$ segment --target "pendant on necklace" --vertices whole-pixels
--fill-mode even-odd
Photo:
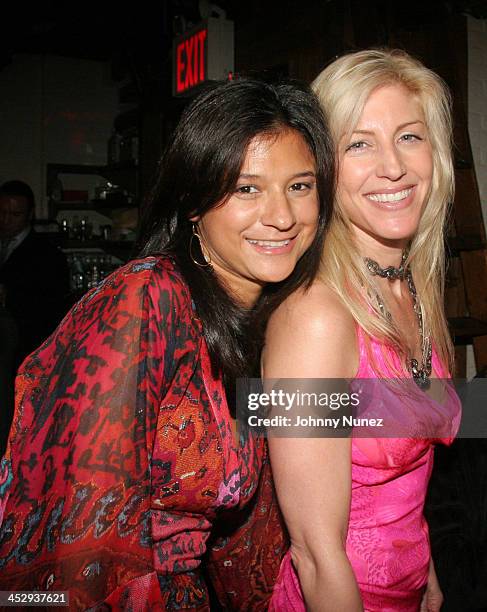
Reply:
[[[407,284],[413,303],[413,309],[417,317],[422,351],[421,366],[416,358],[410,358],[407,365],[413,379],[419,388],[423,390],[429,389],[430,385],[430,377],[432,369],[432,344],[428,337],[425,342],[422,311],[410,269],[405,267],[405,263],[408,255],[408,250],[405,250],[402,255],[400,266],[398,268],[391,266],[382,269],[377,262],[369,258],[365,258],[364,261],[370,274],[374,276],[376,275],[389,280],[406,280]],[[392,321],[392,317],[378,293],[376,298],[379,309],[381,313],[388,321]]]

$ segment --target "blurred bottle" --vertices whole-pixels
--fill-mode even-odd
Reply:
[[[81,235],[79,236],[81,241],[85,241],[87,238],[87,221],[85,217],[81,219],[80,224],[80,229],[79,233]]]
[[[86,290],[86,282],[85,275],[82,262],[79,256],[73,255],[71,262],[71,287],[72,291],[77,293],[82,292]]]
[[[111,237],[111,226],[108,224],[100,226],[101,234],[103,239],[108,241]]]
[[[109,255],[105,255],[100,258],[100,280],[102,280],[108,276],[111,272],[113,268],[111,261],[111,256]]]
[[[69,238],[70,234],[70,230],[69,223],[68,219],[64,218],[61,221],[61,231],[63,235],[64,238]]]
[[[120,158],[121,136],[117,133],[115,129],[112,129],[112,133],[108,141],[107,160],[107,164],[115,164],[120,162]]]
[[[91,222],[89,217],[84,217],[85,223],[85,234],[86,240],[90,240],[92,238],[93,232],[93,223]]]
[[[72,235],[73,239],[78,240],[80,239],[80,223],[79,216],[75,215],[73,219],[72,231]]]
[[[92,287],[96,287],[100,281],[99,265],[98,258],[94,257],[92,261],[91,272],[91,283],[90,288]]]
[[[56,177],[56,179],[53,183],[51,188],[51,192],[50,196],[53,201],[57,202],[61,202],[63,197],[63,185],[60,179]]]
[[[85,288],[89,290],[92,286],[92,260],[91,256],[87,255],[85,255],[83,259],[83,265],[85,276]]]

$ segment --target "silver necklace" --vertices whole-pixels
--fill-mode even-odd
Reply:
[[[418,362],[418,360],[412,357],[408,361],[408,369],[419,388],[426,390],[430,387],[430,377],[432,369],[432,345],[430,339],[424,337],[424,329],[422,312],[416,289],[410,269],[405,267],[405,262],[409,253],[406,249],[403,253],[400,266],[397,268],[390,266],[386,268],[381,268],[377,262],[368,258],[363,259],[371,275],[376,275],[389,280],[406,280],[408,288],[413,301],[413,309],[417,317],[422,351],[421,366]],[[379,294],[377,294],[376,299],[381,314],[391,321],[392,317],[390,313],[386,308],[384,303]]]
[[[387,278],[389,280],[404,280],[406,271],[405,263],[409,252],[406,248],[402,255],[401,262],[399,267],[389,266],[385,268],[381,268],[377,262],[369,258],[364,259],[366,266],[372,276],[378,275],[383,278]]]

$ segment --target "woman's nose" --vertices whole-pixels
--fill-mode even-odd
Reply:
[[[292,205],[285,193],[280,192],[278,193],[270,194],[265,204],[261,217],[261,221],[263,225],[272,226],[282,231],[288,230],[295,225],[296,221]]]
[[[377,171],[378,176],[388,178],[394,181],[399,179],[406,174],[407,170],[406,165],[400,153],[395,146],[390,146],[383,150],[378,164]]]

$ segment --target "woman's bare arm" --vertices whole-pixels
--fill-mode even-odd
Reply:
[[[269,446],[273,472],[279,500],[291,538],[291,555],[299,577],[307,607],[314,612],[361,611],[362,604],[354,574],[345,551],[351,493],[351,444],[349,438],[295,438],[269,437]],[[318,282],[306,293],[300,292],[290,297],[274,314],[269,323],[263,360],[263,374],[265,378],[352,378],[359,364],[354,321],[332,292]]]

